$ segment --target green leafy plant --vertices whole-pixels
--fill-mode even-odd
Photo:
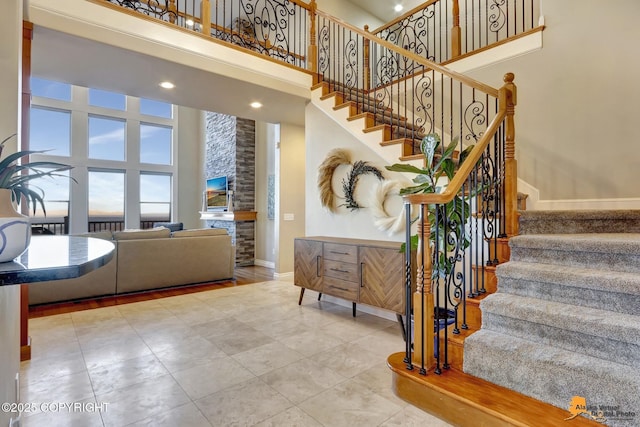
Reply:
[[[44,203],[44,191],[38,187],[28,183],[32,180],[45,177],[63,177],[75,180],[67,175],[60,173],[72,169],[71,166],[56,162],[44,161],[28,162],[29,155],[47,152],[43,150],[26,150],[13,153],[0,160],[0,189],[7,189],[12,191],[12,201],[19,201],[24,199],[28,205],[32,206],[34,215],[39,204],[46,216],[46,209]],[[17,135],[13,134],[3,140],[0,144],[0,157],[4,148],[4,144]]]
[[[433,277],[446,277],[453,269],[456,258],[449,255],[453,252],[465,249],[470,243],[469,237],[465,231],[465,225],[470,215],[469,197],[475,193],[475,190],[467,196],[456,195],[447,205],[428,205],[428,215],[430,226],[430,240],[438,245],[437,250],[433,247],[434,267],[432,273]],[[400,194],[404,195],[424,193],[429,194],[441,192],[439,181],[444,176],[450,181],[454,176],[457,168],[465,160],[472,149],[473,145],[466,147],[455,159],[455,151],[460,139],[454,138],[446,148],[442,149],[440,136],[435,133],[427,134],[422,140],[420,147],[425,159],[425,168],[420,168],[407,164],[396,164],[385,167],[390,171],[417,174],[413,179],[414,185],[401,189]],[[417,249],[418,243],[418,235],[411,235],[411,250]],[[404,244],[401,250],[405,251]],[[446,237],[456,237],[451,239]]]

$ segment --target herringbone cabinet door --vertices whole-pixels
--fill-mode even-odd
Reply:
[[[360,292],[360,302],[369,305],[376,306],[394,311],[398,313],[402,313],[404,309],[404,258],[402,253],[399,253],[397,249],[386,249],[367,247],[360,247],[359,255],[359,259],[362,277]]]
[[[295,285],[305,288],[320,291],[322,290],[322,254],[323,244],[322,242],[300,239],[294,240],[294,281]]]

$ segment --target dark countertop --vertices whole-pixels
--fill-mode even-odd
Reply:
[[[23,255],[12,262],[0,263],[0,286],[73,278],[81,276],[104,265],[112,259],[114,248],[113,243],[100,239],[64,235],[66,236],[33,236],[29,247]]]

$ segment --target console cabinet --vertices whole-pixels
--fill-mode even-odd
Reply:
[[[404,254],[400,252],[401,243],[384,241],[327,237],[306,237],[294,239],[294,283],[301,288],[299,304],[301,304],[305,289],[312,289],[320,293],[319,298],[324,294],[346,299],[353,302],[353,316],[357,302],[403,314],[405,306]]]

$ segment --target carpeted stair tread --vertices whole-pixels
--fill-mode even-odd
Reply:
[[[498,292],[485,298],[481,305],[483,316],[483,329],[494,331],[545,344],[607,360],[612,359],[622,364],[640,368],[640,317],[628,314],[615,313],[608,311],[543,300]]]
[[[640,272],[640,233],[602,233],[600,234],[531,235],[522,235],[513,237],[510,241],[511,255],[511,261],[523,261],[557,265],[582,266],[602,270],[633,272]]]
[[[568,408],[573,396],[585,397],[588,405],[605,405],[618,406],[621,410],[636,411],[640,406],[640,374],[637,369],[585,355],[483,329],[468,337],[465,343],[464,372],[514,390],[561,408]],[[628,427],[636,425],[637,419],[628,420],[611,418],[607,420],[607,425],[614,427]],[[513,354],[519,354],[520,358],[514,358]]]
[[[541,210],[537,211],[521,211],[519,219],[519,234],[555,234],[578,233],[640,233],[640,210],[584,210],[574,211],[562,210],[548,211]]]
[[[608,271],[603,275],[599,269],[561,265],[554,265],[546,264],[542,266],[538,263],[519,261],[510,261],[500,265],[496,269],[500,292],[508,293],[559,302],[568,302],[575,305],[597,308],[621,313],[634,314],[640,313],[640,277],[637,273],[614,271]]]

